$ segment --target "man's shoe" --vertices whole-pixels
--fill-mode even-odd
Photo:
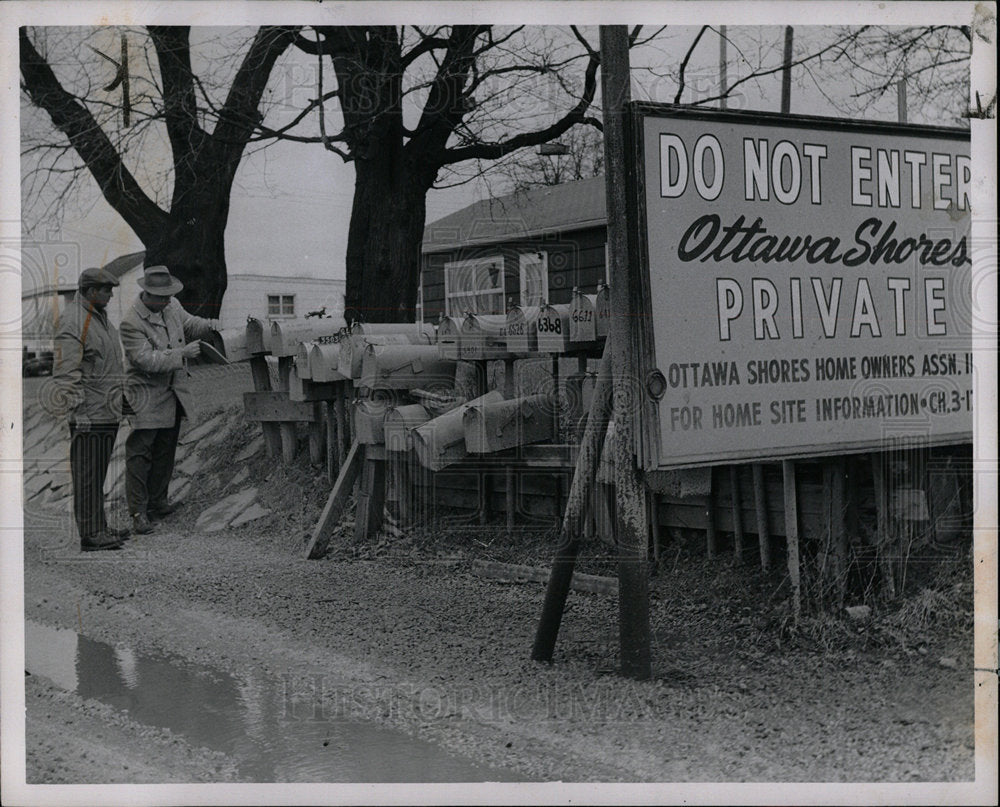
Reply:
[[[124,540],[111,534],[106,531],[102,531],[82,539],[81,540],[81,551],[87,552],[91,551],[114,550],[119,550],[123,547]]]
[[[126,539],[131,535],[130,529],[123,527],[119,528],[108,525],[104,531],[115,538]]]
[[[178,508],[180,504],[172,504],[168,502],[164,502],[163,504],[148,507],[148,511],[149,517],[155,519],[162,519],[174,513]]]
[[[154,531],[145,513],[136,513],[132,515],[132,531],[138,534],[148,534]]]

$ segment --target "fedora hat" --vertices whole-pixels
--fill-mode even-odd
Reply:
[[[144,276],[137,279],[139,286],[148,293],[163,296],[169,296],[177,294],[184,288],[183,283],[169,273],[169,269],[162,265],[144,267]]]

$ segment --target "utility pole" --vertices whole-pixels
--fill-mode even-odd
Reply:
[[[610,263],[612,319],[610,333],[615,431],[614,450],[617,512],[615,525],[619,556],[619,625],[621,674],[642,681],[651,678],[646,509],[644,482],[637,466],[635,447],[636,413],[639,409],[632,390],[641,389],[636,352],[638,324],[634,315],[641,307],[635,303],[642,287],[635,276],[635,256],[630,254],[626,185],[627,160],[635,158],[626,149],[626,111],[630,96],[630,76],[628,30],[626,26],[600,26],[600,39],[609,259]]]
[[[728,107],[726,94],[728,89],[727,62],[727,52],[726,25],[721,25],[719,29],[719,67],[720,97],[720,108],[724,110]]]
[[[782,114],[790,114],[791,80],[791,64],[793,53],[793,26],[785,26],[784,49],[784,64],[782,74],[782,85],[781,108]]]

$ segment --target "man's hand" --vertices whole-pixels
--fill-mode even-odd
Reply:
[[[192,359],[199,357],[201,354],[201,342],[196,340],[185,345],[182,350],[185,358]]]

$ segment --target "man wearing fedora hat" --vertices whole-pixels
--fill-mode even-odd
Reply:
[[[124,374],[120,343],[116,329],[108,320],[106,308],[119,282],[115,276],[101,268],[87,268],[79,277],[78,292],[60,316],[55,335],[51,402],[59,404],[68,421],[70,436],[70,466],[73,495],[74,518],[79,531],[81,550],[87,551],[120,549],[129,531],[110,527],[105,517],[103,489],[121,418]]]
[[[150,519],[164,518],[176,508],[168,502],[168,490],[172,474],[181,418],[194,411],[194,402],[189,383],[188,360],[200,355],[200,339],[209,335],[213,326],[212,321],[189,314],[174,297],[184,286],[164,265],[145,266],[143,277],[138,279],[142,292],[124,316],[121,325],[121,336],[126,358],[126,397],[134,413],[133,430],[126,441],[126,495],[134,532],[145,534],[152,531]]]

